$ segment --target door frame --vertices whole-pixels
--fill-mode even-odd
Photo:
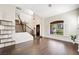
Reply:
[[[40,36],[40,24],[37,24],[36,27],[36,36]],[[37,30],[37,27],[39,27],[39,30]],[[37,34],[37,32],[38,32],[38,33]]]

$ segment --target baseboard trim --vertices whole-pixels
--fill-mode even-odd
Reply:
[[[74,43],[69,41],[64,40],[54,39],[56,38],[45,37],[41,36],[44,38],[53,40],[60,41],[68,43]]]

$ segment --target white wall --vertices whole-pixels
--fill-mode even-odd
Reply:
[[[21,33],[17,33],[15,34],[16,44],[29,41],[32,40],[33,40],[33,36],[31,35],[27,32],[23,32]]]
[[[77,32],[77,25],[78,13],[78,9],[65,13],[54,16],[44,19],[44,22],[43,27],[44,31],[41,31],[44,33],[44,37],[47,37],[57,39],[71,42],[70,37],[70,35],[78,33]],[[63,20],[64,22],[64,35],[63,36],[59,35],[56,35],[50,34],[50,22],[56,21],[57,20]]]
[[[15,17],[15,6],[11,5],[0,5],[0,14],[3,16],[0,16],[0,19],[5,20],[9,20],[14,21]]]

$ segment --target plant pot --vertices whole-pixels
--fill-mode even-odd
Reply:
[[[76,50],[78,50],[78,44],[75,42],[73,42],[74,47],[72,47]]]
[[[75,42],[72,43],[75,44]]]

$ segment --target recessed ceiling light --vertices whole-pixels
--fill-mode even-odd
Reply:
[[[21,10],[23,10],[19,7],[16,7],[16,9]]]
[[[52,4],[47,5],[50,7],[52,7]]]

